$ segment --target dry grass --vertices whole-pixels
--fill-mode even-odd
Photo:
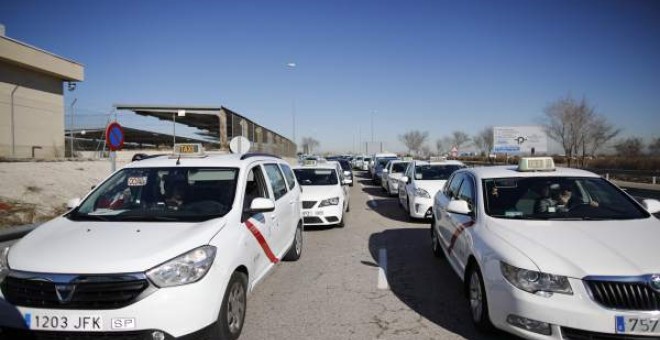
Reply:
[[[66,212],[67,208],[63,206],[55,209],[41,209],[35,204],[0,199],[0,228],[4,227],[29,224],[47,221]]]

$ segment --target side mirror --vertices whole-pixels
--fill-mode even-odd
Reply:
[[[265,198],[261,198],[257,197],[259,198],[254,198],[251,203],[249,210],[247,212],[252,214],[256,213],[271,212],[275,210],[275,205],[273,201],[269,199]]]
[[[649,213],[654,214],[660,212],[660,201],[653,199],[643,199],[642,204],[646,209]]]
[[[382,173],[388,173],[389,172],[385,167],[383,170],[382,168]]]
[[[67,209],[69,209],[70,210],[75,208],[78,207],[81,202],[81,199],[79,198],[75,198],[70,200],[69,200],[66,205]]]
[[[447,207],[447,211],[463,215],[469,215],[471,212],[467,201],[463,200],[451,200],[448,205]]]
[[[401,181],[405,183],[409,183],[409,179],[410,181],[409,177],[405,176],[403,176],[400,178],[400,182]]]

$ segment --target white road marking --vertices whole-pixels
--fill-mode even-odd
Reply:
[[[379,251],[379,262],[378,260],[379,268],[378,273],[377,288],[383,290],[388,290],[389,286],[386,275],[387,271],[387,252],[385,248],[381,248]]]

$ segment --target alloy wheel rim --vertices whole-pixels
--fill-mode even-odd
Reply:
[[[245,292],[243,286],[237,281],[232,287],[229,295],[227,313],[227,318],[229,329],[231,333],[236,333],[241,328],[243,320],[245,308]]]
[[[473,318],[476,321],[480,321],[482,312],[483,304],[483,299],[481,287],[481,283],[479,279],[478,274],[476,272],[472,274],[470,281],[470,305]]]

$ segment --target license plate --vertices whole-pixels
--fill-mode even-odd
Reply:
[[[616,333],[625,334],[657,335],[660,335],[660,319],[656,317],[657,318],[629,317],[631,316],[615,316],[616,328]]]
[[[324,215],[324,211],[320,210],[316,211],[303,211],[303,217],[314,216],[322,216]]]
[[[103,321],[101,316],[91,315],[81,315],[69,316],[35,313],[26,313],[24,316],[25,321],[30,330],[51,330],[74,331],[99,331],[103,329]]]

